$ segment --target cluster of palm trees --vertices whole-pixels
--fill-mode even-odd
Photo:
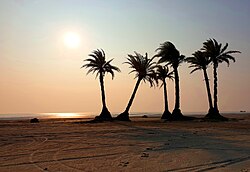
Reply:
[[[160,45],[156,50],[156,54],[152,58],[148,58],[147,52],[144,56],[136,52],[134,55],[129,54],[126,62],[130,67],[132,69],[130,73],[135,73],[135,78],[137,78],[136,84],[125,110],[114,119],[124,121],[130,121],[129,116],[129,111],[141,82],[148,82],[152,86],[159,85],[159,81],[161,81],[161,88],[163,85],[165,108],[161,118],[168,120],[185,120],[190,118],[183,115],[180,109],[180,95],[179,76],[178,69],[181,63],[186,62],[190,64],[189,68],[193,68],[192,73],[199,70],[203,71],[206,87],[208,98],[209,108],[208,113],[204,118],[220,120],[228,120],[219,113],[218,104],[217,88],[218,76],[217,71],[219,63],[225,62],[229,65],[231,60],[235,63],[235,58],[230,54],[241,53],[238,51],[226,51],[228,47],[228,43],[223,46],[214,39],[209,39],[203,43],[203,47],[199,50],[193,53],[191,57],[186,57],[180,53],[178,49],[172,43],[167,41]],[[89,54],[90,57],[84,61],[88,62],[81,67],[89,68],[88,73],[96,73],[96,77],[99,77],[101,89],[102,103],[103,107],[100,115],[95,118],[95,120],[106,121],[114,120],[108,110],[105,99],[104,78],[106,73],[110,73],[113,79],[115,71],[120,72],[118,67],[111,65],[112,60],[106,61],[106,59],[104,51],[98,49]],[[169,112],[167,93],[167,83],[166,79],[175,80],[175,105],[172,113]],[[214,102],[212,99],[207,69],[211,63],[213,67],[214,85],[213,94],[214,92]],[[153,60],[158,57],[158,62]],[[171,67],[174,71],[169,71]]]

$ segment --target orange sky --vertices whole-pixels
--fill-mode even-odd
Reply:
[[[104,3],[100,1],[60,1],[36,1],[26,0],[22,1],[0,1],[0,79],[0,113],[31,113],[54,112],[89,112],[98,113],[101,109],[101,103],[99,82],[94,75],[86,75],[86,69],[80,69],[83,62],[94,49],[103,48],[106,53],[108,59],[114,58],[113,64],[121,68],[122,73],[117,73],[113,81],[109,75],[105,79],[106,95],[109,110],[114,113],[122,112],[126,106],[135,83],[133,74],[128,74],[129,70],[128,66],[122,63],[126,60],[126,56],[136,51],[144,55],[147,51],[149,56],[153,56],[157,47],[165,41],[172,41],[183,55],[189,56],[195,51],[201,48],[203,42],[210,38],[216,38],[218,42],[229,43],[229,49],[242,51],[241,55],[236,55],[236,63],[232,63],[229,68],[223,63],[219,68],[219,107],[221,111],[231,111],[250,110],[249,105],[250,100],[248,92],[250,85],[249,73],[250,35],[249,36],[250,25],[248,21],[250,6],[248,1],[242,1],[235,3],[229,0],[226,6],[223,0],[219,1],[209,0],[200,2],[194,1],[177,1],[169,0],[168,4],[163,1],[128,1],[119,2],[111,0]],[[208,108],[207,98],[202,73],[198,72],[191,75],[187,63],[180,66],[181,108],[183,112],[206,112]],[[162,90],[158,88],[150,88],[148,84],[141,84],[131,109],[132,112],[161,112],[163,108],[163,99]],[[80,40],[80,47],[72,48],[65,46],[63,36],[68,32],[78,33]],[[170,109],[173,110],[174,100],[174,82],[168,82],[168,89]],[[205,4],[208,8],[200,10]],[[213,14],[209,8],[214,9]],[[209,75],[213,73],[210,68]]]

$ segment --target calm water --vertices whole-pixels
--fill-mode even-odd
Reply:
[[[96,116],[95,114],[91,113],[17,113],[15,114],[0,114],[0,120],[7,120],[11,119],[15,120],[22,119],[41,118],[73,118],[91,118]]]
[[[95,113],[18,113],[16,114],[0,114],[0,120],[7,120],[11,119],[14,120],[24,119],[39,118],[93,118],[99,114]],[[159,116],[162,114],[158,113],[131,113],[131,116],[140,116],[144,115],[153,116]],[[113,113],[112,116],[116,116],[119,114],[117,113]]]
[[[0,120],[18,120],[22,119],[41,118],[93,118],[99,114],[87,112],[89,113],[26,113],[8,114],[0,114]],[[149,112],[141,112],[139,113],[132,113],[129,115],[134,116],[141,116],[146,115],[150,117],[160,117],[162,113],[158,112],[154,113],[153,112],[147,113]],[[189,115],[199,115],[203,116],[207,113],[205,112],[184,112],[183,114],[188,116]],[[224,112],[221,114],[228,114],[226,113],[235,114],[240,114],[245,115],[243,114],[248,114],[248,112]],[[113,113],[112,116],[114,116],[114,117],[118,115],[118,113]]]

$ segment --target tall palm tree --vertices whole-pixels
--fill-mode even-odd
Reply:
[[[214,109],[213,113],[208,113],[210,114],[206,115],[207,118],[218,119],[226,120],[226,118],[220,115],[218,107],[217,87],[218,87],[217,83],[218,81],[218,77],[217,70],[219,63],[226,62],[228,65],[229,67],[230,61],[230,60],[234,62],[235,62],[235,58],[230,54],[238,53],[242,53],[239,51],[226,51],[228,47],[228,43],[223,47],[222,48],[222,44],[217,42],[215,39],[210,39],[203,43],[203,48],[202,48],[208,57],[210,57],[212,61],[213,65],[214,84]]]
[[[184,55],[180,55],[180,53],[172,43],[167,41],[162,44],[159,45],[161,46],[157,49],[156,50],[157,54],[153,57],[160,57],[158,63],[162,63],[164,62],[168,63],[165,65],[170,65],[174,68],[173,69],[175,80],[175,107],[172,113],[172,119],[177,120],[182,120],[184,117],[181,112],[180,107],[180,92],[179,81],[179,77],[178,68],[183,61],[184,61],[185,57]]]
[[[96,77],[100,76],[99,77],[100,84],[101,90],[102,104],[103,106],[100,115],[95,118],[97,120],[112,120],[112,117],[107,107],[105,98],[104,79],[106,73],[110,73],[112,77],[113,80],[114,76],[114,71],[116,71],[120,72],[120,70],[118,67],[111,65],[112,59],[108,61],[106,61],[106,59],[104,51],[101,49],[102,50],[96,49],[98,50],[94,50],[93,53],[89,54],[90,58],[89,58],[85,60],[84,61],[88,62],[81,67],[82,68],[84,67],[89,69],[87,73],[88,74],[92,72],[92,73],[96,73]]]
[[[191,74],[196,71],[201,70],[203,71],[204,79],[205,79],[205,83],[207,91],[208,98],[209,108],[208,114],[213,112],[213,108],[211,92],[210,87],[209,80],[207,72],[208,65],[211,63],[211,58],[208,57],[204,52],[200,51],[197,51],[191,55],[194,55],[191,57],[187,57],[186,60],[191,65],[188,67],[193,68],[195,68],[190,72]]]
[[[171,79],[172,81],[174,77],[173,76],[173,71],[170,72],[168,67],[166,66],[157,65],[156,72],[156,78],[157,80],[161,80],[162,82],[161,86],[160,87],[164,86],[163,87],[164,93],[164,101],[165,109],[161,117],[161,119],[167,119],[167,120],[171,118],[171,114],[169,110],[168,103],[167,88],[167,84],[166,79]]]
[[[154,57],[149,59],[147,53],[146,53],[145,57],[140,54],[136,52],[135,51],[135,55],[131,55],[129,54],[127,59],[128,61],[124,63],[131,65],[130,66],[131,70],[132,69],[130,73],[136,72],[135,73],[135,78],[137,78],[137,81],[134,89],[130,99],[126,108],[124,112],[120,114],[116,117],[117,120],[126,121],[130,121],[129,116],[129,111],[136,94],[137,91],[141,82],[141,81],[148,82],[150,83],[150,87],[154,85],[155,77],[155,72],[154,70],[155,66],[155,62],[153,62]]]

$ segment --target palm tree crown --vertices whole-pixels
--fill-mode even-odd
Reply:
[[[157,65],[156,72],[156,76],[157,82],[158,84],[158,80],[164,81],[164,80],[168,78],[168,79],[172,80],[174,79],[173,72],[173,71],[170,72],[169,68],[166,66]],[[163,83],[162,83],[160,87],[164,86],[163,85]]]
[[[104,51],[101,49],[102,50],[96,49],[98,50],[94,50],[92,54],[89,54],[90,57],[93,57],[91,58],[89,58],[83,61],[85,61],[90,62],[88,63],[83,65],[82,68],[84,67],[89,68],[89,69],[87,73],[88,74],[92,72],[93,73],[97,72],[96,77],[101,74],[102,74],[104,77],[105,73],[110,73],[112,77],[113,80],[114,76],[114,71],[116,71],[120,72],[120,69],[117,67],[110,64],[113,59],[106,61],[106,59]]]
[[[129,54],[127,59],[128,61],[124,63],[131,65],[130,66],[131,69],[133,69],[129,72],[131,73],[135,72],[136,74],[135,78],[139,78],[137,79],[142,80],[145,82],[149,82],[150,84],[150,86],[152,86],[154,85],[155,73],[154,68],[156,67],[155,62],[153,62],[154,57],[149,59],[147,56],[147,52],[145,56],[145,57],[140,54],[136,52],[135,51],[135,55],[131,55]]]
[[[175,68],[176,67],[177,67],[183,62],[184,62],[185,57],[184,55],[180,55],[179,51],[176,48],[172,43],[167,41],[162,44],[160,44],[160,47],[156,49],[157,53],[154,57],[160,57],[158,63],[162,63],[164,62],[168,63],[165,65],[170,65]]]
[[[235,62],[235,58],[229,54],[238,53],[242,53],[239,51],[226,51],[226,50],[228,47],[228,42],[222,49],[222,45],[220,42],[220,44],[214,39],[210,39],[203,43],[203,47],[202,50],[204,50],[207,56],[210,57],[216,68],[217,66],[218,68],[218,64],[224,62],[226,62],[229,66],[229,62],[231,59],[234,63]]]
[[[210,56],[205,55],[207,54],[201,51],[197,51],[191,55],[193,55],[193,57],[188,57],[184,60],[191,64],[189,67],[190,68],[195,68],[189,73],[192,73],[198,70],[207,69],[209,64],[211,63],[211,58],[208,57]]]

